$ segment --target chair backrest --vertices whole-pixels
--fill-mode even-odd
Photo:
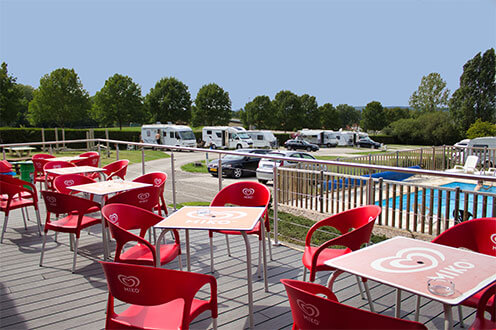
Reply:
[[[133,182],[137,182],[144,183],[152,184],[156,187],[158,187],[160,191],[159,192],[161,196],[164,193],[165,183],[167,179],[167,174],[163,172],[151,172],[138,177],[133,180]]]
[[[70,162],[74,164],[77,166],[89,166],[98,167],[100,156],[98,153],[94,152],[90,152],[79,155],[79,156],[87,158],[72,161]]]
[[[318,284],[286,279],[280,280],[284,284],[289,300],[294,324],[292,329],[427,329],[423,324],[416,322],[400,319],[378,314],[339,303],[335,295],[328,288]],[[318,294],[324,295],[325,297],[318,296]]]
[[[160,188],[152,186],[150,187],[145,187],[129,190],[115,195],[108,199],[106,203],[107,205],[116,203],[132,205],[138,207],[151,211],[158,204],[159,200],[159,194]]]
[[[55,156],[49,154],[43,153],[38,153],[40,154],[36,154],[32,156],[32,160],[35,159],[42,159],[55,158]]]
[[[181,329],[187,329],[190,321],[189,317],[189,313],[193,299],[198,290],[206,284],[210,284],[211,294],[209,302],[213,317],[217,318],[217,286],[215,278],[210,275],[137,265],[109,262],[100,262],[103,268],[108,285],[109,293],[109,309],[107,312],[107,319],[113,316],[113,297],[126,303],[144,306],[154,306],[163,304],[176,299],[180,299],[184,301]]]
[[[34,169],[34,175],[35,177],[44,175],[44,165],[49,162],[45,159],[47,158],[32,158],[33,165]]]
[[[78,155],[81,157],[86,157],[95,156],[99,156],[99,153],[95,151],[89,151],[91,152],[86,152]]]
[[[79,192],[67,189],[72,186],[93,183],[96,181],[92,179],[83,175],[77,174],[68,174],[66,175],[62,175],[55,178],[53,184],[56,191],[65,194],[75,194]]]
[[[8,183],[11,184],[23,187],[29,186],[33,193],[35,199],[37,202],[37,190],[35,185],[31,183],[14,177],[10,175],[0,175],[0,181],[3,181]]]
[[[20,185],[2,180],[0,180],[0,195],[7,195],[7,201],[2,205],[2,209],[9,209],[11,202],[14,197],[16,198],[23,192],[31,194],[31,197],[35,203],[37,202],[37,198],[36,193]]]
[[[462,222],[446,230],[434,239],[432,242],[457,248],[465,248],[480,253],[486,254],[492,256],[496,256],[496,218],[478,218]]]
[[[119,177],[124,180],[124,178],[127,172],[127,168],[129,163],[129,160],[118,160],[103,167],[104,170],[105,168],[105,173],[108,177],[107,176],[107,180],[111,179],[114,177]]]
[[[47,191],[41,191],[45,203],[47,214],[47,220],[49,217],[50,213],[59,214],[72,213],[77,212],[79,216],[78,226],[79,226],[79,222],[87,211],[91,208],[96,207],[100,207],[100,204],[90,200],[71,195],[68,195],[57,192]]]
[[[310,246],[313,233],[318,229],[325,226],[330,226],[339,230],[342,235],[330,241],[335,242],[339,245],[345,246],[354,251],[360,249],[361,245],[369,242],[375,220],[381,212],[381,208],[376,205],[368,205],[348,210],[335,214],[330,217],[319,221],[310,228],[306,236],[305,246]]]
[[[102,214],[109,223],[114,224],[126,230],[140,229],[139,237],[144,237],[148,229],[152,226],[163,220],[164,218],[154,213],[136,206],[119,203],[106,204],[102,209]]]
[[[466,170],[471,170],[475,169],[479,160],[479,157],[474,155],[469,155],[471,156],[468,156],[463,167],[465,171]]]
[[[43,167],[44,171],[48,169],[66,168],[69,167],[75,167],[76,165],[70,162],[64,161],[47,161]]]

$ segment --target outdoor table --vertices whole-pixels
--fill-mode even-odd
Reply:
[[[251,329],[254,325],[253,314],[253,300],[252,283],[251,260],[251,250],[248,238],[246,232],[253,229],[264,213],[265,207],[202,207],[186,206],[171,214],[153,227],[163,229],[157,241],[158,243],[169,229],[185,229],[188,271],[190,271],[190,258],[189,235],[189,230],[221,230],[240,231],[245,242],[247,261],[247,279],[248,285],[249,319]],[[264,267],[263,271],[264,275],[265,291],[268,292],[268,288],[266,266],[266,256],[265,243],[263,246]],[[157,244],[157,260],[159,263],[160,257],[160,248]],[[262,228],[262,242],[264,242],[265,230]]]
[[[400,317],[401,289],[442,303],[444,308],[445,319],[444,328],[451,329],[453,323],[451,307],[460,303],[480,290],[496,281],[496,257],[424,241],[402,237],[396,237],[327,261],[326,265],[337,269],[329,280],[329,286],[331,290],[334,281],[341,272],[348,272],[363,277],[397,288],[395,317]],[[453,294],[445,296],[429,292],[427,282],[431,279],[448,279],[454,283]]]
[[[34,150],[36,150],[36,148],[27,146],[21,146],[19,147],[5,147],[6,150],[9,150],[9,153],[12,154],[15,152],[18,157],[21,158],[23,153],[25,152],[27,157],[28,156],[29,156],[31,151]]]
[[[89,157],[71,156],[63,156],[61,157],[47,158],[44,160],[49,161],[64,161],[69,162],[77,160],[80,160],[88,158]]]
[[[103,202],[103,197],[110,194],[145,187],[152,186],[151,184],[136,182],[121,180],[111,180],[107,181],[103,181],[88,184],[78,185],[67,187],[68,189],[85,193],[98,196],[98,201],[101,205]],[[104,217],[102,216],[101,220],[102,224],[102,237],[104,248],[104,256],[105,260],[109,258],[110,253],[109,252],[107,231],[106,229]]]
[[[75,167],[57,168],[47,169],[46,172],[57,175],[74,174],[81,174],[99,172],[105,172],[105,169],[91,166],[77,166]]]

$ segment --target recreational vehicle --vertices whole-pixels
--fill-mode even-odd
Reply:
[[[197,147],[196,139],[194,134],[191,128],[187,126],[180,125],[164,124],[152,124],[148,125],[143,125],[141,129],[141,138],[144,143],[156,144],[160,144],[173,146],[190,147]]]
[[[337,137],[339,132],[334,132],[330,130],[312,130],[304,129],[299,131],[299,138],[306,141],[320,146],[335,147],[338,145],[338,141]]]
[[[278,144],[276,138],[272,132],[267,130],[249,130],[251,131],[246,131],[246,132],[250,137],[253,141],[253,147],[256,148],[277,148]]]
[[[490,167],[494,167],[496,163],[496,137],[479,137],[470,140],[467,146],[470,154],[479,156],[479,163],[486,168]]]
[[[250,137],[245,131],[241,131],[235,128],[227,126],[208,126],[202,128],[202,139],[205,143],[205,147],[210,148],[225,148],[230,149],[253,148],[253,141]]]

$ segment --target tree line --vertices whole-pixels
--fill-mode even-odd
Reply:
[[[479,53],[464,65],[459,87],[451,96],[445,82],[438,73],[431,73],[423,77],[417,90],[411,95],[408,108],[386,108],[378,101],[369,102],[361,112],[348,104],[333,106],[330,102],[319,106],[315,97],[307,94],[299,95],[287,90],[279,91],[272,100],[266,95],[258,95],[237,112],[233,112],[229,93],[215,83],[202,85],[193,101],[187,85],[173,77],[165,77],[159,80],[144,97],[140,86],[127,76],[115,74],[107,79],[103,87],[92,96],[86,91],[74,69],[61,68],[43,76],[37,89],[16,82],[16,78],[9,74],[6,62],[2,63],[0,71],[0,126],[70,127],[107,126],[122,126],[134,123],[168,122],[189,124],[193,126],[212,125],[226,125],[233,116],[239,117],[245,127],[290,131],[303,128],[326,129],[353,128],[358,126],[367,131],[378,131],[394,137],[400,142],[426,144],[452,143],[460,138],[475,134],[496,135],[495,117],[496,113],[496,59],[495,52],[492,47],[483,54]]]

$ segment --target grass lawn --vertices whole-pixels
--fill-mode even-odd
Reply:
[[[202,161],[189,163],[182,166],[181,165],[181,170],[188,172],[197,173],[208,173],[207,167],[205,164],[205,160],[200,160]],[[201,166],[198,166],[194,164],[199,164],[197,163],[201,163]]]

